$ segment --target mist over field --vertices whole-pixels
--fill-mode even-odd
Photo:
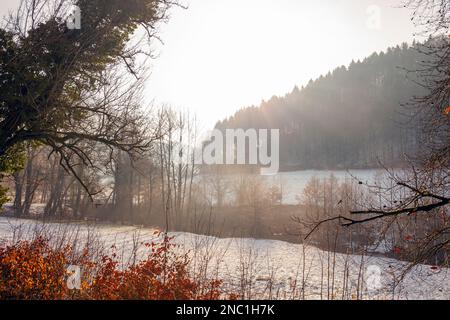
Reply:
[[[437,0],[372,1],[216,0],[10,0],[0,3],[0,170],[0,300],[369,300],[450,299],[449,249],[450,245],[449,183],[450,125],[450,2]]]

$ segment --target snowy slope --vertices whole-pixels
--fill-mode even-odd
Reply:
[[[189,252],[193,260],[191,265],[193,276],[212,278],[217,277],[223,279],[227,288],[231,291],[240,293],[244,298],[317,299],[331,297],[338,299],[356,299],[357,295],[366,299],[450,299],[450,273],[448,269],[438,269],[425,265],[415,266],[400,282],[400,277],[407,263],[385,258],[328,253],[313,247],[279,241],[234,238],[224,239],[179,232],[170,234],[181,252]],[[83,224],[66,224],[54,223],[44,224],[34,221],[0,217],[0,242],[11,242],[44,233],[53,235],[52,241],[65,241],[81,245],[86,241],[97,242],[97,246],[109,250],[113,244],[122,255],[123,264],[129,263],[134,256],[140,257],[143,249],[142,242],[159,241],[154,229],[103,225],[93,227]]]

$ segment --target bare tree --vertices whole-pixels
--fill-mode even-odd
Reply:
[[[108,147],[111,156],[114,150],[120,150],[134,156],[148,149],[154,137],[140,108],[138,99],[146,73],[141,57],[150,57],[149,45],[156,36],[157,25],[168,18],[168,10],[175,2],[164,0],[139,0],[131,2],[94,0],[23,0],[15,15],[11,15],[5,27],[0,30],[0,46],[3,52],[0,65],[2,78],[0,101],[0,157],[24,142],[32,141],[48,146],[53,154],[58,154],[60,165],[84,187],[88,193],[92,192],[78,174],[77,166],[92,166],[93,162],[84,146],[100,144]],[[82,13],[82,29],[68,29],[65,18],[72,3],[78,6]]]
[[[450,40],[448,36],[450,25],[450,3],[446,0],[410,0],[405,2],[405,7],[413,9],[412,18],[422,34],[431,36],[428,40],[416,47],[427,57],[419,63],[418,70],[412,71],[420,75],[420,85],[426,89],[427,95],[415,97],[406,106],[411,117],[415,118],[421,126],[422,151],[417,155],[406,157],[409,163],[408,169],[398,172],[386,169],[390,182],[389,186],[367,185],[368,189],[384,201],[377,203],[370,202],[363,204],[359,210],[350,210],[351,216],[342,214],[320,221],[311,231],[308,236],[325,222],[337,221],[343,226],[350,226],[388,219],[388,226],[401,224],[404,219],[417,219],[418,214],[427,215],[421,221],[426,231],[421,236],[417,236],[407,258],[417,264],[439,256],[438,263],[449,264],[448,249],[450,245],[450,218],[448,208],[450,200],[449,190],[450,130]]]

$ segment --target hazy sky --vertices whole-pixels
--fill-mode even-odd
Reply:
[[[154,63],[153,75],[150,80],[148,94],[160,101],[195,111],[200,119],[208,124],[230,115],[242,107],[260,103],[262,99],[268,99],[273,95],[283,95],[292,90],[295,85],[300,86],[342,64],[347,65],[354,59],[363,58],[375,51],[385,50],[389,46],[412,41],[414,30],[407,10],[399,8],[399,2],[394,0],[234,0],[189,0],[189,10],[174,9],[171,21],[161,30],[164,46],[160,48],[160,56]]]
[[[145,92],[148,100],[154,99],[158,103],[166,103],[195,112],[205,128],[211,127],[215,121],[231,115],[242,107],[257,104],[273,95],[284,95],[296,85],[300,86],[340,65],[348,65],[352,59],[361,59],[375,51],[385,50],[389,46],[412,41],[414,31],[408,11],[400,7],[400,0],[204,0],[181,0],[190,7],[186,10],[178,8],[173,10],[171,19],[167,25],[161,26],[161,37],[165,44],[157,46],[158,58],[152,62],[153,71]],[[19,0],[1,0],[0,13],[4,13]]]

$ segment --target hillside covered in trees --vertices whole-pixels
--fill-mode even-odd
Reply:
[[[282,170],[303,169],[325,169],[378,167],[380,160],[383,164],[392,166],[401,165],[405,154],[412,155],[418,150],[419,142],[417,124],[412,116],[412,112],[407,105],[411,98],[423,94],[425,90],[417,84],[417,74],[409,70],[417,70],[420,63],[424,58],[420,49],[420,44],[414,43],[410,46],[405,43],[394,48],[388,48],[386,52],[374,53],[362,61],[352,62],[348,67],[342,66],[315,80],[300,89],[296,87],[283,97],[275,96],[268,101],[263,101],[260,106],[253,106],[241,109],[235,115],[216,124],[217,129],[236,128],[280,128],[280,162]]]

